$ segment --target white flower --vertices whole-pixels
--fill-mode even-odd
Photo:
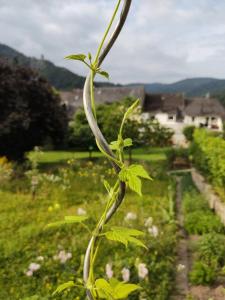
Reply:
[[[30,270],[29,270],[24,274],[27,274],[25,275],[29,277],[33,276],[33,272]]]
[[[123,268],[121,272],[122,273],[122,277],[124,282],[128,282],[130,279],[130,270],[127,268]]]
[[[37,259],[39,261],[43,261],[44,259],[44,257],[42,256],[38,256]]]
[[[153,222],[153,218],[151,217],[149,217],[149,218],[145,220],[145,225],[144,223],[145,227],[149,227],[152,226]]]
[[[106,264],[106,274],[108,278],[108,279],[112,278],[114,273],[112,269],[112,264],[108,264],[110,263]]]
[[[177,267],[177,271],[179,272],[183,271],[186,267],[186,266],[182,264],[178,264]]]
[[[88,214],[87,213],[83,208],[78,208],[77,210],[77,214],[81,216],[84,215]]]
[[[137,219],[137,215],[136,214],[132,212],[128,212],[126,216],[125,217],[125,221],[136,220]]]
[[[159,233],[158,227],[154,225],[153,226],[148,228],[148,232],[155,238],[158,237]]]
[[[31,263],[28,268],[30,271],[34,272],[40,269],[41,265],[40,267],[40,264],[35,263]]]
[[[64,251],[66,250],[61,250],[58,255],[53,256],[53,257],[54,260],[58,260],[63,264],[67,262],[67,260],[71,259],[72,257],[72,253],[68,252],[68,253]]]
[[[144,279],[145,279],[148,274],[148,270],[146,266],[146,264],[142,263],[141,262],[138,266],[138,274],[139,278]]]

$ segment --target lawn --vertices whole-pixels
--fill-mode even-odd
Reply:
[[[101,181],[105,178],[110,182],[114,179],[114,173],[109,167],[108,163],[102,159],[94,163],[78,159],[86,157],[84,153],[75,153],[77,159],[72,162],[68,165],[57,167],[52,175],[49,170],[37,187],[35,195],[31,193],[28,179],[20,177],[2,187],[0,191],[0,262],[1,266],[0,273],[0,299],[15,300],[77,299],[84,300],[84,291],[76,288],[59,296],[52,296],[53,292],[59,284],[72,280],[81,280],[83,258],[90,234],[80,225],[63,226],[59,228],[46,229],[46,224],[63,219],[67,215],[86,214],[89,218],[87,224],[92,230],[100,215],[105,201],[105,191]],[[135,228],[141,230],[145,233],[143,240],[148,249],[137,247],[130,245],[126,249],[121,243],[103,241],[100,251],[100,256],[95,265],[96,275],[107,278],[106,266],[112,268],[115,277],[122,281],[122,270],[129,269],[130,275],[130,282],[138,283],[142,286],[141,297],[150,300],[167,300],[173,289],[173,285],[176,242],[176,228],[173,211],[174,189],[174,182],[167,176],[163,159],[150,164],[146,161],[145,166],[153,177],[154,181],[145,181],[143,188],[143,198],[129,191],[124,202],[117,215],[110,224]],[[74,152],[49,152],[42,155],[41,163],[65,161],[74,156]],[[154,152],[143,154],[140,150],[133,155],[143,159],[144,155],[165,157],[163,153]],[[139,299],[139,293],[135,293],[128,298],[134,300]],[[140,266],[147,268],[147,274],[140,274]]]
[[[46,151],[40,156],[39,161],[39,163],[44,164],[54,164],[63,163],[71,159],[78,159],[78,160],[87,158],[91,157],[89,152],[69,151]],[[132,156],[134,160],[156,161],[165,160],[166,158],[166,152],[171,148],[167,147],[163,147],[165,148],[144,148],[134,149],[132,152]],[[98,151],[94,151],[90,154],[92,158],[97,158],[102,157],[102,153]],[[127,153],[126,158],[128,158],[128,154]]]

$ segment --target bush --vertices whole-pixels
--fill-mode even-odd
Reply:
[[[225,184],[225,141],[220,137],[215,137],[206,132],[204,129],[197,129],[194,134],[194,138],[193,143],[191,147],[191,152],[193,157],[193,161],[197,168],[214,184],[219,187],[224,188]]]
[[[37,145],[43,145],[47,139],[51,139],[55,145],[61,145],[63,141],[67,128],[67,116],[65,108],[61,104],[60,99],[55,91],[51,87],[48,82],[30,69],[17,66],[12,66],[0,61],[0,149],[0,155],[5,156],[11,159],[22,159],[25,152],[30,150]]]
[[[211,233],[203,236],[198,246],[198,256],[200,260],[208,264],[209,265],[216,263],[218,266],[223,267],[225,263],[225,239],[224,235],[217,234],[213,233]]]
[[[220,221],[219,217],[214,215],[212,212],[208,211],[195,211],[197,212],[193,212],[186,215],[184,223],[185,228],[189,234],[199,234],[201,235],[207,233],[213,232],[220,233],[224,232],[224,228],[222,223]]]
[[[188,141],[192,141],[193,139],[193,135],[196,128],[195,126],[188,126],[183,129],[183,133]]]
[[[216,279],[216,267],[214,266],[209,266],[206,264],[200,261],[196,261],[194,265],[192,270],[189,275],[191,283],[195,285],[206,285],[214,283],[214,282]]]

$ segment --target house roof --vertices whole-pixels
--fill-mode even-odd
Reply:
[[[154,112],[152,113],[160,112],[164,112],[174,114],[172,113],[177,113],[178,110],[183,110],[184,108],[185,102],[184,98],[182,94],[146,94],[146,96],[143,105],[143,112]]]
[[[191,98],[187,103],[187,105],[184,111],[184,114],[190,116],[194,117],[197,116],[219,116],[224,119],[225,119],[225,109],[221,103],[216,99],[212,98]]]
[[[117,101],[119,101],[127,97],[133,97],[137,99],[138,97],[141,101],[142,104],[143,102],[145,97],[145,93],[144,86],[138,86],[134,87],[111,87],[99,88],[95,88],[95,96],[96,102],[97,104],[110,103]],[[81,89],[75,89],[71,91],[61,91],[60,94],[63,103],[67,105],[69,115],[71,115],[78,109],[76,108],[82,107],[83,103],[83,90]]]

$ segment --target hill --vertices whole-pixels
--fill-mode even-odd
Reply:
[[[0,44],[0,57],[6,60],[10,63],[17,64],[24,66],[29,67],[36,70],[44,77],[49,81],[51,85],[60,90],[70,90],[74,88],[82,88],[84,84],[85,77],[76,74],[72,72],[65,68],[56,66],[50,61],[43,59],[38,59],[33,57],[29,57],[4,44]],[[99,87],[102,86],[113,86],[113,84],[106,82],[99,82],[95,85]]]
[[[183,80],[170,84],[163,84],[157,83],[149,84],[145,84],[145,87],[146,91],[153,93],[184,93],[188,96],[203,96],[209,93],[212,95],[224,93],[225,91],[225,80],[223,79],[207,78],[190,78],[192,79],[187,79]]]

